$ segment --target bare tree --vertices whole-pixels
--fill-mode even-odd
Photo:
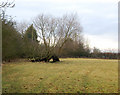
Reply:
[[[46,54],[47,61],[49,61],[53,55],[55,56],[59,56],[60,53],[62,48],[66,42],[68,38],[73,37],[74,33],[75,34],[79,35],[81,32],[81,27],[77,18],[77,16],[73,15],[65,15],[61,18],[54,18],[50,16],[48,16],[41,14],[42,15],[38,15],[33,22],[36,27],[38,31],[39,37],[41,40],[41,44],[42,42],[45,46],[45,50],[46,50],[45,54]]]
[[[58,33],[58,41],[57,45],[59,45],[60,46],[58,50],[58,55],[60,53],[63,46],[66,42],[68,38],[73,38],[75,34],[77,38],[77,36],[79,36],[82,30],[82,26],[81,28],[78,18],[77,20],[77,16],[72,14],[73,15],[65,15],[60,19]]]
[[[22,37],[23,37],[23,36],[29,25],[30,24],[26,21],[23,21],[18,23],[17,22],[16,27],[17,31],[21,33]]]
[[[8,1],[0,2],[0,10],[1,12],[0,16],[2,20],[6,18],[7,16],[5,13],[7,8],[13,8],[15,6],[14,1],[10,2],[7,0]],[[10,18],[11,20],[11,17]]]

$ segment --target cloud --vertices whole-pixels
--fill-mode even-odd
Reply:
[[[94,46],[95,46],[102,49],[107,48],[116,48],[117,44],[117,35],[118,27],[117,29],[118,19],[118,5],[117,7],[118,0],[15,0],[16,5],[15,8],[11,9],[8,10],[8,14],[15,16],[17,16],[14,18],[18,21],[25,20],[23,19],[31,21],[31,18],[35,17],[39,14],[41,13],[48,14],[58,17],[64,15],[62,14],[71,13],[77,13],[80,19],[79,23],[80,22],[83,28],[83,33],[89,37],[92,48]],[[112,46],[111,44],[112,42]]]
[[[89,43],[91,48],[95,47],[100,49],[103,50],[112,49],[117,50],[118,48],[118,41],[114,40],[113,40],[112,36],[108,35],[110,36],[106,35],[91,35],[85,34],[84,37],[88,40],[88,44]]]

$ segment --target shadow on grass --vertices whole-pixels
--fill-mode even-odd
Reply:
[[[65,62],[63,61],[59,61],[55,62],[51,61],[48,63],[59,64]]]

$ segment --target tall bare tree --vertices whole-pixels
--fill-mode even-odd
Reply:
[[[39,37],[41,41],[45,46],[45,54],[48,62],[53,55],[55,56],[59,56],[60,53],[62,48],[66,42],[68,38],[73,37],[75,33],[76,34],[79,35],[81,32],[81,27],[76,15],[65,15],[61,18],[55,18],[51,16],[47,16],[42,14],[39,15],[35,18],[33,22],[36,27],[38,31]]]

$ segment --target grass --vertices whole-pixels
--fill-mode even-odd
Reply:
[[[8,64],[4,64],[2,67],[2,89],[3,93],[117,93],[118,91],[118,61],[116,60],[96,59],[75,58],[63,58],[62,57],[61,62],[53,63],[46,63],[40,62],[42,63],[36,62],[38,63],[26,62],[15,62]]]

